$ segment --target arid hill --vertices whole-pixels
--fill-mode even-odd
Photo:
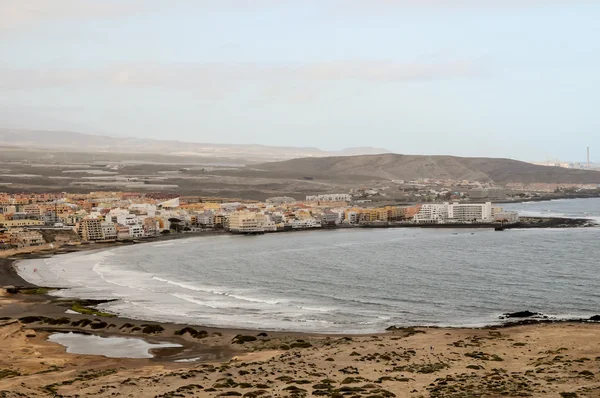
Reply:
[[[386,149],[365,147],[361,148],[348,148],[338,151],[329,152],[313,147],[297,147],[254,145],[186,142],[166,139],[162,140],[127,137],[114,137],[103,135],[82,134],[77,132],[11,129],[0,128],[0,146],[20,147],[27,149],[84,152],[157,154],[183,157],[226,158],[252,163],[284,160],[302,157],[342,156],[389,153]]]
[[[449,156],[428,156],[416,155],[384,154],[344,157],[305,158],[254,165],[257,169],[317,177],[319,176],[340,177],[357,176],[379,178],[393,180],[409,180],[422,178],[466,180],[501,183],[600,183],[600,172],[589,170],[580,170],[541,166],[511,159],[493,158],[469,158]]]

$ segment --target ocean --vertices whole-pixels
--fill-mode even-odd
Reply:
[[[490,230],[409,228],[405,229],[353,229],[313,231],[247,236],[211,236],[150,243],[18,262],[18,269],[21,276],[33,283],[68,288],[55,292],[57,296],[117,300],[100,306],[104,310],[134,318],[210,326],[329,333],[379,333],[389,326],[480,326],[500,323],[499,316],[506,312],[529,310],[560,318],[587,317],[600,313],[599,228],[509,230],[500,232]],[[582,217],[600,219],[600,199],[576,199],[503,205],[506,209],[517,210],[523,215]]]

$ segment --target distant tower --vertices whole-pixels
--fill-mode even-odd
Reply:
[[[590,169],[590,148],[588,145],[587,150],[587,168]]]

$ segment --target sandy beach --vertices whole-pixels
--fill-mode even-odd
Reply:
[[[206,397],[229,396],[262,397],[457,397],[600,397],[600,325],[593,322],[543,322],[510,326],[471,329],[459,328],[402,328],[372,335],[329,335],[212,328],[128,319],[93,311],[95,302],[56,298],[20,278],[13,268],[14,258],[0,260],[0,286],[12,285],[18,288],[0,291],[0,397],[86,397],[164,397],[187,396]],[[149,343],[171,343],[182,347],[153,350],[151,359],[109,358],[104,356],[67,353],[65,346],[48,341],[49,336],[59,333],[73,332],[104,337],[120,337],[142,339]],[[88,250],[95,246],[88,245],[67,250]],[[73,313],[72,308],[84,309],[88,314]],[[28,258],[50,254],[21,255]]]
[[[53,326],[39,322],[24,324],[16,320],[0,321],[0,397],[85,396],[165,397],[184,396],[211,397],[221,396],[282,397],[326,396],[333,397],[498,397],[502,396],[563,397],[600,397],[600,385],[597,374],[600,357],[599,325],[576,323],[541,324],[492,329],[460,329],[428,328],[404,329],[372,336],[330,336],[205,329],[200,338],[173,335],[182,325],[162,325],[165,330],[151,335],[141,332],[130,332],[131,327],[121,328],[126,323],[141,326],[142,322],[108,318],[116,326],[102,332],[89,327]],[[180,342],[183,348],[156,350],[154,359],[114,359],[101,356],[67,354],[63,346],[47,341],[48,336],[55,330],[76,330],[103,335],[140,336],[151,342]],[[27,312],[47,311],[52,304],[27,300],[2,293],[0,316],[12,307],[29,308]],[[174,362],[183,357],[200,359],[194,362]],[[68,315],[70,323],[84,316]]]

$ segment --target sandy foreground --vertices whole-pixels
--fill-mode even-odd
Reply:
[[[186,325],[158,324],[117,318],[68,314],[49,297],[42,295],[10,294],[0,289],[0,397],[206,397],[229,396],[264,397],[303,397],[314,396],[339,397],[600,397],[600,325],[589,323],[551,323],[499,328],[477,329],[417,328],[370,336],[334,336],[248,331],[193,327],[193,331],[177,335]],[[115,359],[102,356],[67,354],[63,346],[47,341],[48,336],[58,330],[70,330],[106,336],[140,337],[150,342],[176,342],[184,347],[155,350],[153,359]],[[160,326],[160,331],[145,329],[147,325]],[[174,361],[198,359],[187,364]],[[74,325],[86,319],[92,323]]]

